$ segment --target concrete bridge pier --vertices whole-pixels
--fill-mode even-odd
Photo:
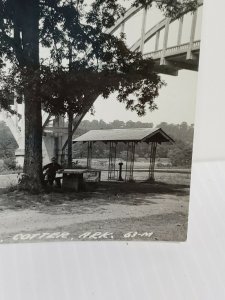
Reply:
[[[63,141],[66,140],[66,137],[60,137],[54,138],[56,137],[49,135],[45,135],[47,136],[43,136],[42,145],[43,165],[48,164],[51,160],[52,157],[56,157],[58,163],[63,164],[66,158],[64,152],[63,154],[62,148],[64,144]],[[16,158],[16,162],[18,166],[23,167],[24,161],[24,156],[25,152],[24,148],[25,147],[16,149],[15,154]]]
[[[50,121],[48,125],[43,130],[42,145],[43,165],[44,165],[50,162],[52,157],[56,157],[58,163],[62,164],[65,156],[63,153],[62,148],[66,141],[67,137],[67,129],[65,126],[64,117],[58,117]],[[18,124],[15,125],[10,123],[11,119],[10,117],[5,118],[6,123],[10,128],[18,144],[18,149],[16,149],[15,154],[16,158],[16,162],[18,166],[23,167],[24,162],[25,146],[24,123],[23,119],[20,120],[19,126],[20,130],[15,130],[18,129]]]

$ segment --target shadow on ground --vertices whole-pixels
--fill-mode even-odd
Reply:
[[[187,195],[188,193],[189,192],[185,189],[189,189],[189,185],[179,184],[168,184],[160,182],[151,183],[145,182],[121,182],[123,183],[117,182],[101,182],[99,186],[95,189],[99,192],[106,193],[104,192],[111,193],[124,193],[128,194],[133,193],[139,193],[143,194],[150,193],[150,194],[155,193],[166,194],[183,195]],[[91,189],[91,185],[89,188]]]
[[[60,207],[61,212],[70,213],[72,209],[80,210],[89,212],[97,206],[115,204],[135,206],[147,204],[155,204],[155,201],[159,200],[163,201],[167,198],[179,198],[179,196],[189,196],[189,185],[183,185],[167,184],[158,182],[153,184],[145,183],[133,183],[101,182],[99,185],[91,184],[87,185],[86,191],[82,191],[77,193],[73,192],[68,192],[58,189],[54,189],[45,194],[33,195],[15,190],[11,192],[7,192],[7,190],[1,191],[0,198],[0,212],[7,209],[20,210],[27,209],[27,208],[41,211],[48,210],[46,211],[56,213],[54,206],[57,210]]]

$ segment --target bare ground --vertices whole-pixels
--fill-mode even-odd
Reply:
[[[173,184],[157,183],[153,184],[145,183],[106,183],[102,182],[99,186],[89,185],[87,192],[73,193],[66,193],[62,191],[52,191],[48,194],[36,195],[30,195],[17,191],[0,194],[0,242],[22,242],[56,240],[153,240],[176,241],[185,241],[187,229],[189,197],[189,184]],[[60,233],[64,232],[69,233],[66,235],[51,236],[46,234],[56,232]],[[30,235],[40,233],[34,237]],[[86,236],[82,234],[89,232]],[[92,234],[99,232],[96,236]],[[16,233],[20,235],[15,238]]]

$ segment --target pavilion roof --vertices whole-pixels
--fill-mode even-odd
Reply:
[[[116,142],[127,142],[131,141],[138,142],[159,142],[157,143],[167,142],[174,143],[174,140],[168,135],[160,128],[132,128],[128,129],[117,129],[95,130],[91,130],[73,140],[73,143],[80,142],[98,142],[96,141],[109,142],[111,141]]]

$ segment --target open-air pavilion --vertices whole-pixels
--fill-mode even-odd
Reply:
[[[126,144],[126,152],[125,181],[132,181],[133,179],[135,155],[135,148],[138,143],[148,143],[149,165],[149,175],[148,177],[150,181],[154,181],[154,172],[156,155],[157,145],[165,142],[174,143],[174,140],[160,128],[132,128],[130,129],[118,129],[96,130],[92,130],[80,136],[73,140],[73,143],[81,142],[83,143],[87,143],[88,150],[87,159],[87,168],[92,170],[92,154],[93,144],[97,142],[102,142],[109,145],[109,153],[108,176],[108,180],[122,179],[116,176],[116,169],[117,147],[118,143],[122,142]]]

